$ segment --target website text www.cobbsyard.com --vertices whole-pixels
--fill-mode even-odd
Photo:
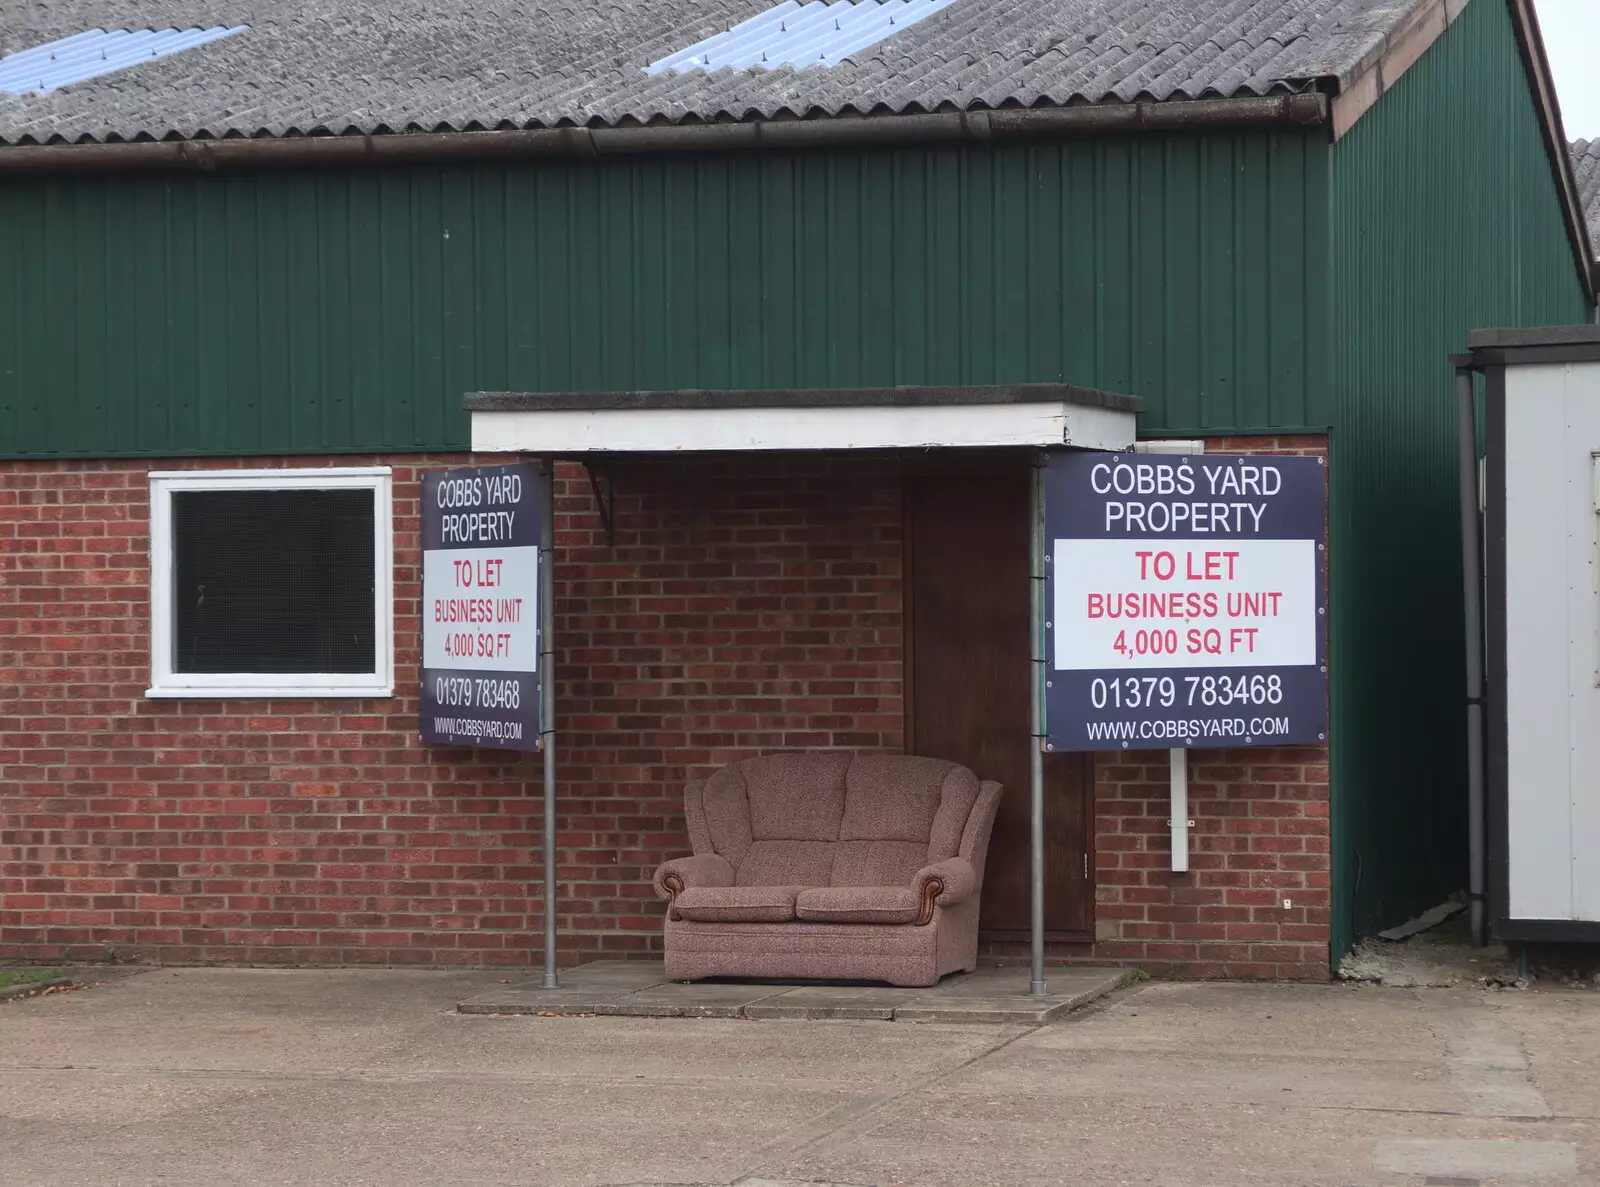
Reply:
[[[517,741],[523,738],[523,723],[515,721],[500,721],[438,717],[434,717],[434,729],[437,734],[450,737],[468,737],[491,738],[502,741]]]
[[[1287,716],[1187,720],[1093,721],[1085,723],[1090,741],[1151,741],[1207,739],[1252,738],[1287,736],[1290,732],[1290,721]]]

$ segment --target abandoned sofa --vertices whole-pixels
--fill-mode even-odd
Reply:
[[[979,903],[987,847],[1002,788],[949,761],[910,756],[809,752],[771,755],[737,762],[686,788],[686,816],[694,856],[665,861],[654,876],[657,893],[669,903],[665,928],[665,973],[678,981],[718,976],[884,980],[900,986],[929,986],[949,972],[975,968]]]

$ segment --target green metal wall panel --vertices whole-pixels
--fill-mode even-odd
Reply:
[[[143,456],[458,448],[468,441],[460,394],[473,389],[537,390],[829,386],[1063,380],[1146,396],[1146,432],[1244,431],[1326,425],[1330,419],[1325,350],[1327,150],[1313,133],[1086,139],[985,148],[945,147],[386,169],[0,181],[0,342],[0,456]]]
[[[1337,426],[1333,442],[1334,913],[1336,958],[1356,936],[1402,920],[1465,885],[1466,849],[1463,628],[1451,353],[1462,351],[1471,328],[1584,322],[1590,315],[1505,0],[1472,0],[1452,27],[1332,151],[1333,359]]]

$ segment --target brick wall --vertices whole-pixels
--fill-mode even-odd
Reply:
[[[419,746],[416,735],[419,473],[467,458],[407,457],[395,465],[397,691],[388,701],[148,701],[148,472],[174,463],[0,463],[0,959],[124,959],[240,963],[532,964],[540,958],[540,760]],[[584,471],[563,466],[558,484],[558,726],[561,731],[562,960],[653,951],[661,915],[647,883],[659,859],[685,849],[679,789],[687,775],[762,749],[833,746],[894,751],[902,748],[901,520],[897,463],[893,457],[629,461],[615,470],[615,544],[607,544]],[[1133,961],[1158,974],[1326,978],[1329,914],[1328,775],[1324,748],[1206,752],[1191,756],[1191,873],[1168,871],[1166,753],[1103,755],[1096,766],[1097,942],[1058,949],[1062,958]],[[1322,452],[1320,437],[1210,441],[1211,452]],[[325,457],[244,464],[362,464]]]
[[[139,959],[177,962],[527,964],[539,959],[540,760],[418,745],[419,472],[466,458],[408,457],[395,466],[397,696],[387,700],[149,700],[148,471],[203,463],[0,463],[0,959]],[[656,944],[661,918],[648,881],[662,855],[685,849],[680,790],[687,773],[779,745],[901,748],[900,510],[893,457],[634,462],[618,469],[614,547],[607,547],[583,470],[563,466],[558,487],[558,727],[562,732],[562,960],[641,951]],[[363,464],[363,458],[250,460],[247,465]]]
[[[1327,747],[1191,751],[1189,775],[1190,839],[1190,872],[1181,875],[1170,871],[1170,771],[1167,751],[1099,755],[1096,764],[1096,943],[1073,955],[1132,962],[1157,975],[1326,980],[1329,974],[1330,902],[1330,833]],[[1325,437],[1252,437],[1208,440],[1206,452],[1326,455]]]
[[[1158,975],[1243,978],[1327,980],[1329,969],[1329,819],[1327,754],[1322,747],[1191,752],[1189,773],[1190,871],[1181,875],[1170,870],[1169,758],[1166,751],[1101,756],[1096,767],[1096,958],[1130,962]]]

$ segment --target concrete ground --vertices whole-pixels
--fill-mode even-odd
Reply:
[[[493,972],[156,970],[81,991],[0,1004],[0,1184],[69,1185],[698,1184],[795,1182],[861,1184],[1445,1185],[1600,1184],[1600,995],[1590,991],[1504,991],[1142,983],[1046,1026],[838,1021],[459,1015],[454,1005],[501,983]]]

